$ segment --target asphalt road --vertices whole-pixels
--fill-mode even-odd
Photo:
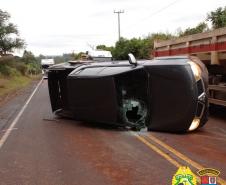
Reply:
[[[134,132],[120,128],[98,124],[84,123],[71,120],[56,119],[52,113],[48,95],[48,87],[45,80],[40,85],[28,104],[23,108],[24,103],[36,86],[31,86],[23,93],[19,95],[0,108],[0,185],[112,185],[171,185],[172,178],[179,166],[184,165],[189,166],[194,173],[205,167],[215,168],[221,172],[219,180],[219,184],[226,184],[226,141],[226,112],[223,108],[219,110],[210,117],[209,121],[205,127],[197,132],[181,135],[146,131]]]

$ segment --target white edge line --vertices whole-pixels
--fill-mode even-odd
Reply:
[[[0,132],[5,132],[9,129],[3,129],[5,130],[1,130]],[[17,130],[19,128],[13,128],[10,130]]]
[[[4,144],[9,136],[11,132],[13,129],[13,128],[17,123],[23,113],[31,100],[37,90],[41,84],[43,80],[42,78],[30,96],[27,100],[26,102],[22,108],[13,121],[10,126],[9,126],[7,130],[0,140],[0,150]]]

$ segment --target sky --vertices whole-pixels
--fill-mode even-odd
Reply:
[[[10,21],[16,24],[20,33],[20,37],[24,39],[26,43],[26,49],[33,52],[36,55],[42,54],[45,55],[60,55],[64,53],[87,51],[96,46],[102,44],[109,46],[113,46],[118,39],[118,19],[113,10],[125,10],[121,15],[121,36],[129,39],[135,37],[144,37],[151,33],[160,32],[166,32],[175,34],[179,28],[183,29],[196,26],[199,22],[204,21],[208,12],[213,11],[219,7],[226,6],[226,0],[137,0],[35,0],[0,0],[0,9],[9,12],[11,16]],[[15,51],[21,53],[24,51]]]

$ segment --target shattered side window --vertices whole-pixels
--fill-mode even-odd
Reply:
[[[148,79],[147,75],[143,69],[139,69],[141,70],[137,70],[119,75],[115,78],[116,83],[117,95],[119,107],[119,115],[120,115],[119,119],[124,123],[129,126],[139,128],[141,128],[145,126],[147,122],[148,116],[148,100],[147,96],[148,90]]]

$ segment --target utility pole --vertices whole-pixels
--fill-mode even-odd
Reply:
[[[125,12],[123,11],[125,10],[118,10],[120,11],[115,11],[113,12],[118,14],[118,33],[119,41],[121,36],[120,33],[120,14]]]

